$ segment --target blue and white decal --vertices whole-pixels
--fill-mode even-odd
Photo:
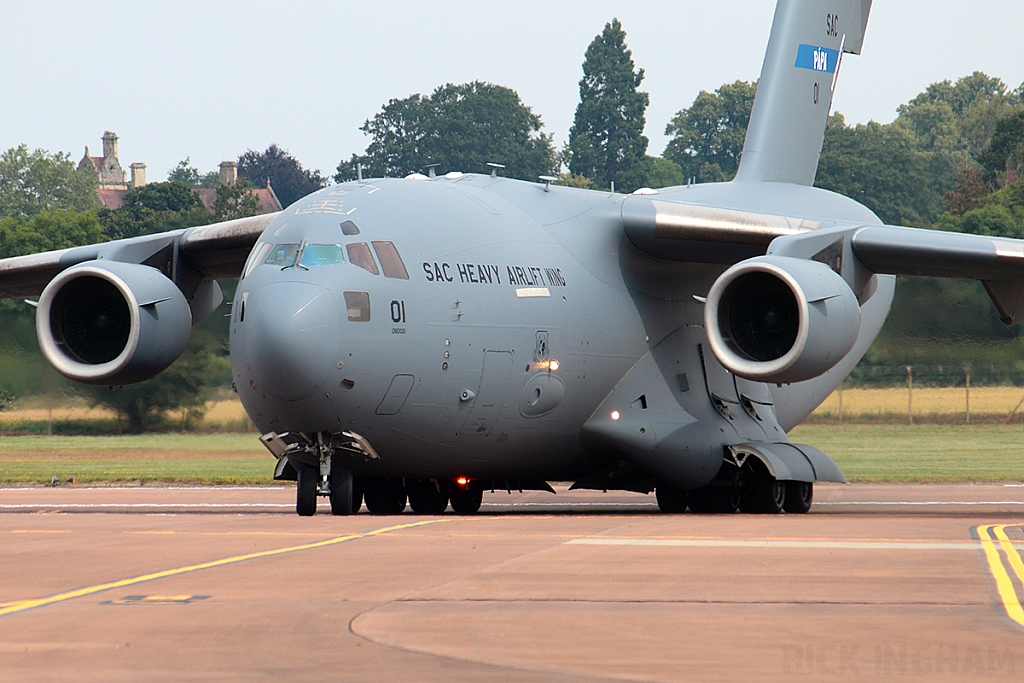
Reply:
[[[798,50],[795,67],[825,73],[834,74],[838,66],[840,54],[838,50],[812,45],[800,44]]]

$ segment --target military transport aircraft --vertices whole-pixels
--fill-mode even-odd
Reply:
[[[192,326],[223,303],[217,279],[240,277],[231,312],[230,341],[235,389],[277,463],[276,479],[297,479],[297,513],[314,515],[318,496],[328,496],[333,514],[351,514],[364,502],[373,513],[400,514],[409,502],[416,513],[476,512],[486,489],[549,489],[548,481],[574,481],[574,488],[655,492],[662,511],[807,512],[815,481],[844,481],[831,458],[813,447],[789,443],[786,433],[823,401],[854,367],[880,330],[893,298],[895,274],[981,279],[1006,325],[1024,316],[1024,241],[887,226],[854,200],[812,187],[841,57],[861,50],[871,0],[779,0],[737,178],[733,181],[618,194],[506,179],[494,171],[365,180],[327,187],[271,215],[0,261],[0,297],[39,296],[36,319],[40,347],[53,368],[74,381],[115,386],[146,380],[169,366],[184,349]]]

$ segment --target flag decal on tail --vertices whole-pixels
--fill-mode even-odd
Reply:
[[[839,60],[840,51],[824,47],[802,44],[798,48],[795,67],[831,74],[835,73]]]

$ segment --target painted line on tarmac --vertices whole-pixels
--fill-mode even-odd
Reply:
[[[1024,500],[1010,500],[1006,501],[815,501],[812,507],[823,506],[944,506],[948,505],[967,506],[1019,505],[1024,505]]]
[[[1000,556],[1000,548],[1023,589],[1024,587],[1024,564],[1018,551],[1006,535],[1005,528],[1020,525],[998,524],[978,526],[976,530],[981,541],[990,570],[996,583],[997,590],[1008,617],[1019,625],[1024,627],[1024,611],[1015,586]],[[993,539],[990,533],[994,534],[997,540]]]
[[[325,547],[359,539],[383,535],[422,526],[439,523],[452,520],[438,519],[384,527],[365,532],[355,533],[316,542],[241,555],[156,572],[81,588],[41,598],[8,602],[0,606],[0,617],[54,604],[85,596],[156,580],[257,559]]]
[[[977,542],[909,542],[887,541],[817,541],[813,540],[711,539],[665,539],[643,538],[576,538],[566,542],[566,545],[634,546],[715,548],[771,548],[794,549],[840,549],[863,550],[920,550],[943,551],[977,551],[979,547]]]
[[[295,508],[294,503],[283,504],[273,503],[86,503],[48,504],[0,504],[0,510],[22,510],[45,509],[65,510],[76,509],[137,509],[141,508],[150,509],[212,509],[235,508],[269,508],[276,509]]]

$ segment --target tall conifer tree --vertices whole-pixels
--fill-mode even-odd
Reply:
[[[613,19],[588,47],[583,65],[584,76],[580,83],[580,100],[569,136],[567,155],[570,172],[590,178],[598,185],[607,188],[614,181],[617,190],[629,192],[648,184],[649,164],[646,155],[648,140],[643,134],[646,109],[649,103],[649,94],[637,91],[644,77],[643,69],[637,70],[625,42],[626,35],[618,19]]]

